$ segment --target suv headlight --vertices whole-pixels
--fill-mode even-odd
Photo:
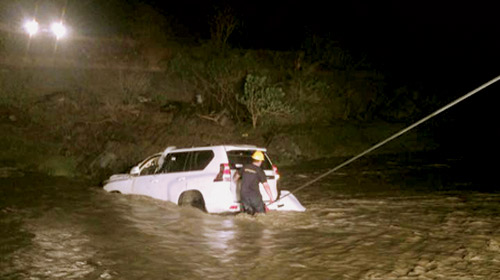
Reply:
[[[53,22],[51,26],[51,30],[56,37],[58,39],[62,37],[66,34],[67,30],[65,26],[60,22]]]
[[[39,29],[39,25],[37,21],[33,19],[33,20],[25,22],[24,26],[23,26],[26,32],[31,36],[35,35],[38,31]]]

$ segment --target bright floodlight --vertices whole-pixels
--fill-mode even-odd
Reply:
[[[24,28],[27,33],[31,36],[32,36],[38,32],[39,26],[37,21],[35,20],[30,20],[32,21],[28,21],[24,24]]]
[[[54,22],[51,26],[51,29],[54,34],[58,39],[62,37],[66,34],[66,28],[62,23],[58,22]]]

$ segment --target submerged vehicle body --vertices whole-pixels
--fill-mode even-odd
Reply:
[[[213,146],[184,148],[168,147],[162,152],[151,155],[132,168],[128,174],[115,174],[105,181],[103,187],[105,191],[126,194],[144,195],[157,199],[172,202],[179,205],[190,205],[210,213],[223,213],[230,212],[237,213],[242,211],[239,193],[239,184],[233,180],[233,176],[243,165],[252,161],[251,156],[256,150],[264,153],[265,157],[261,167],[265,173],[275,202],[268,206],[269,210],[288,211],[306,211],[294,195],[285,190],[279,191],[278,186],[279,173],[275,165],[273,165],[266,153],[266,149],[249,145],[220,145]],[[268,196],[261,183],[260,190],[265,203],[269,204]]]

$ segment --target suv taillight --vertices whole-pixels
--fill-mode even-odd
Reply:
[[[231,173],[230,168],[228,163],[222,163],[224,164],[220,164],[220,172],[219,172],[214,180],[214,182],[227,181],[231,181]]]
[[[273,170],[275,175],[275,178],[277,181],[280,177],[277,166],[276,165],[272,165]]]

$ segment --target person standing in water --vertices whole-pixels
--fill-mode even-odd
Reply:
[[[256,213],[266,213],[268,210],[263,201],[259,188],[259,183],[262,183],[266,192],[269,197],[270,203],[274,202],[269,184],[268,184],[266,176],[264,172],[261,168],[262,163],[264,160],[264,154],[260,151],[255,151],[252,156],[252,163],[245,165],[235,173],[234,180],[242,179],[240,195],[244,210],[247,214],[253,215]]]

